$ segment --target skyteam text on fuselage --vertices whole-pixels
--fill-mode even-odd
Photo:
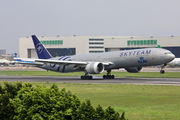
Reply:
[[[141,71],[143,66],[148,66],[163,65],[162,70],[161,68],[161,73],[165,73],[163,69],[166,64],[171,61],[175,58],[174,54],[173,54],[168,50],[160,48],[151,48],[139,49],[127,50],[110,52],[98,53],[87,54],[79,55],[66,56],[56,57],[52,57],[51,55],[35,35],[32,35],[32,37],[37,54],[37,55],[39,59],[33,59],[29,62],[25,63],[26,62],[20,62],[18,63],[33,65],[40,68],[53,71],[65,73],[67,72],[71,72],[84,71],[85,75],[81,76],[81,79],[92,79],[92,76],[88,75],[90,74],[99,74],[106,70],[108,74],[103,76],[104,79],[114,79],[114,75],[111,75],[111,70],[116,69],[124,68],[127,71],[132,73],[136,73]]]
[[[149,50],[140,50],[130,51],[126,52],[125,50],[125,52],[121,52],[120,55],[120,57],[127,56],[139,55],[150,54],[151,52],[150,48]]]

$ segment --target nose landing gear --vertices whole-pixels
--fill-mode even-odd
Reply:
[[[161,68],[160,73],[163,74],[165,73],[164,67],[165,68],[167,64],[166,63],[162,65],[161,64]]]

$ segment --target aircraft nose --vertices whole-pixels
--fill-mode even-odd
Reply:
[[[175,56],[172,52],[168,51],[167,51],[163,54],[165,55],[164,58],[164,62],[167,63],[172,61],[175,57]]]
[[[171,62],[175,57],[175,55],[173,54],[169,54],[168,57]]]

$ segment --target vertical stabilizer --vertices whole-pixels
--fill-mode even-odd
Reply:
[[[18,54],[16,53],[14,53],[14,58],[17,58],[18,56]]]
[[[36,51],[37,55],[39,59],[48,59],[53,57],[51,55],[48,51],[39,40],[35,35],[32,35],[32,37]]]

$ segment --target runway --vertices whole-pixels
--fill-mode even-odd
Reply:
[[[53,76],[0,76],[0,81],[8,81],[15,82],[13,81],[31,82],[44,82],[61,83],[82,83],[89,84],[87,83],[94,84],[130,84],[147,85],[175,85],[180,86],[180,78],[124,78],[106,79],[102,79],[102,77],[94,77],[94,79],[92,80],[81,80],[80,77],[71,77]],[[31,67],[1,67],[0,71],[13,70],[24,70],[33,71],[42,70],[42,69]],[[145,67],[144,69],[143,67],[143,72],[157,72],[161,69],[159,68]],[[176,68],[166,68],[166,71],[169,72],[180,72],[180,67]],[[123,69],[121,69],[117,71],[126,71]]]
[[[58,83],[75,83],[92,84],[129,84],[146,85],[173,85],[180,86],[180,78],[124,78],[106,79],[102,79],[102,77],[94,77],[94,79],[92,80],[81,80],[80,77],[64,77],[58,76],[60,77],[46,76],[0,76],[0,81],[8,81],[13,82],[17,81],[28,82],[41,82]]]

